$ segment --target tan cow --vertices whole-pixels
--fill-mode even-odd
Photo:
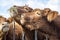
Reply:
[[[0,40],[2,40],[5,35],[6,37],[6,31],[7,33],[9,29],[9,25],[7,21],[6,23],[6,18],[2,16],[0,16]]]
[[[15,40],[22,40],[23,29],[21,25],[19,25],[16,21],[15,23],[15,33],[14,31],[15,35]],[[9,24],[9,29],[6,39],[9,40],[13,40],[13,22]]]
[[[7,21],[9,24],[9,29],[8,33],[6,37],[6,40],[13,40],[13,33],[14,29],[13,31],[13,25],[16,25],[15,26],[15,30],[14,34],[15,32],[15,40],[22,40],[22,35],[24,31],[23,30],[22,26],[15,21],[15,24],[14,23],[14,21],[12,17],[9,17],[7,20]]]

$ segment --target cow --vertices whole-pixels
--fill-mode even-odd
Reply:
[[[52,25],[53,23],[51,24],[51,22],[53,22],[55,18],[56,20],[58,12],[53,11],[50,9],[49,8],[45,8],[44,10],[36,9],[30,12],[22,12],[22,14],[17,15],[18,17],[14,16],[15,18],[14,18],[16,21],[19,21],[17,23],[21,24],[22,26],[25,30],[27,29],[27,30],[29,30],[30,33],[32,32],[30,32],[32,30],[33,32],[35,30],[38,29],[38,40],[45,40],[47,37],[46,37],[46,34],[47,34],[47,36],[49,36],[48,39],[50,39],[50,40],[58,40],[59,39],[57,35],[58,34],[57,31],[56,31],[57,29],[55,29],[51,27],[55,27]],[[14,14],[14,13],[17,13],[18,14],[17,10],[14,10],[12,12]],[[25,28],[27,28],[25,29]],[[23,11],[23,10],[22,10]],[[19,20],[18,20],[19,19]],[[28,34],[28,33],[27,33]],[[45,34],[45,35],[44,35]],[[43,37],[44,36],[44,37]],[[33,37],[32,38],[33,38]],[[40,38],[41,37],[41,38]]]
[[[15,33],[14,31],[15,34],[15,40],[22,40],[23,29],[21,25],[19,25],[16,21],[15,23]],[[13,31],[13,22],[9,24],[9,29],[8,33],[6,37],[6,40],[13,40],[14,39],[13,36],[14,34],[13,33],[14,29]]]
[[[7,22],[5,17],[1,16],[0,17],[0,40],[3,40],[9,30],[9,23]]]
[[[23,6],[17,6],[16,5],[12,6],[10,9],[9,7],[10,16],[14,18],[14,21],[15,19],[20,25],[19,21],[20,21],[21,14],[29,12],[33,11],[31,10],[34,10],[27,5]],[[18,20],[16,20],[16,19],[17,19]]]
[[[13,6],[9,9],[10,13],[11,16],[20,15],[24,13],[31,12],[33,9],[29,7],[27,6],[29,5],[21,6],[17,6],[15,5]]]
[[[53,11],[48,8],[47,8],[43,10],[42,11],[38,9],[38,10],[34,12],[36,13],[31,12],[33,13],[29,13],[23,14],[21,16],[21,20],[20,21],[23,26],[24,24],[26,28],[30,30],[37,30],[38,28],[38,40],[45,40],[46,38],[46,35],[50,37],[47,38],[49,40],[59,40],[58,36],[57,33],[58,35],[56,27],[55,26],[51,25],[54,23],[51,24],[51,22],[55,20],[57,18],[58,14],[58,12],[57,11]],[[53,28],[54,27],[55,27],[55,29]],[[37,11],[38,11],[38,12],[37,13]],[[43,38],[43,36],[44,36],[44,37]],[[40,39],[40,37],[41,37],[41,38]]]
[[[30,31],[25,28],[15,20],[15,33],[14,31],[15,35],[15,40],[24,40],[22,39],[29,40],[34,40],[33,34],[34,35],[33,31]],[[9,17],[7,20],[8,23],[9,21],[9,29],[8,33],[6,37],[6,40],[13,40],[13,21],[14,21],[12,17]]]

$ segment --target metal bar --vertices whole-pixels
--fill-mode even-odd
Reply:
[[[49,36],[50,35],[46,34],[46,40],[49,40]]]
[[[4,37],[4,40],[7,40],[6,37],[8,33],[8,31]]]
[[[15,20],[13,18],[13,40],[15,40]]]
[[[22,36],[22,40],[26,39],[25,38],[25,33],[23,31]]]
[[[6,36],[5,34],[4,40],[6,40]]]
[[[35,40],[37,40],[37,30],[35,30]]]
[[[49,36],[47,31],[46,34],[46,40],[49,40]],[[50,28],[47,27],[46,29],[48,30]]]

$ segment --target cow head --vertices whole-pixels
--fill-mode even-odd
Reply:
[[[21,21],[20,19],[21,24],[25,24],[25,22],[32,22],[33,20],[36,21],[42,17],[42,13],[41,15],[42,11],[40,9],[36,9],[31,12],[27,13],[23,13],[21,16]]]
[[[45,8],[43,14],[44,17],[46,17],[46,19],[50,22],[54,20],[58,15],[58,12],[56,11],[52,11],[51,9],[47,8]]]
[[[42,10],[38,9],[34,9],[33,11],[28,13],[24,13],[21,15],[21,19],[20,20],[21,24],[26,26],[27,28],[32,30],[34,27],[33,27],[36,23],[37,24],[36,22],[41,19],[42,19],[42,13],[43,15]],[[38,28],[39,28],[38,26],[37,29]],[[36,25],[37,26],[39,25]],[[33,24],[34,24],[34,25],[33,25]],[[35,28],[36,28],[36,27],[35,27]]]
[[[21,15],[21,20],[20,21],[22,25],[25,25],[26,27],[29,28],[31,31],[32,29],[39,29],[39,27],[45,26],[46,25],[46,20],[45,20],[45,17],[50,22],[53,21],[57,16],[58,12],[55,11],[52,11],[50,9],[40,10],[40,9],[34,9],[32,12],[29,12],[29,13],[25,13]],[[46,12],[44,13],[44,11]],[[46,10],[46,11],[45,10]]]
[[[56,17],[57,19],[58,13],[57,11],[52,11],[52,10],[48,8],[44,8],[43,13],[43,18],[44,16],[47,20],[49,22],[53,21]]]
[[[17,16],[15,15],[20,14],[21,16],[22,13],[31,12],[33,9],[25,5],[26,6],[17,6],[15,5],[13,6],[9,9],[11,17],[12,16]]]
[[[12,18],[13,17],[15,21],[19,22],[20,24],[19,20],[20,21],[21,14],[29,12],[31,12],[33,9],[27,6],[28,5],[22,6],[15,6],[15,5],[8,10],[10,10],[10,14]]]
[[[6,22],[6,18],[5,18],[1,16],[0,17],[0,32],[7,32],[9,29],[8,22]]]
[[[47,16],[47,20],[50,22],[56,19],[58,15],[58,12],[56,11],[51,11]]]

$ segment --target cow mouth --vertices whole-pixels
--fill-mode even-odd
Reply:
[[[9,24],[5,24],[2,28],[2,32],[7,32],[9,29]]]

